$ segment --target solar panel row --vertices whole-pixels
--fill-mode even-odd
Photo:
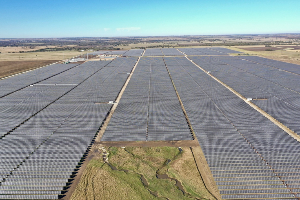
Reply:
[[[237,51],[225,48],[219,47],[211,47],[210,49],[223,53],[227,54],[234,53],[243,53],[238,51]]]
[[[228,55],[230,53],[242,53],[237,51],[236,51],[225,48],[215,47],[211,47],[213,48],[181,48],[177,49],[179,50],[184,53],[184,54],[189,56],[194,55],[200,56],[215,55]]]
[[[236,51],[225,48],[216,47],[213,47],[209,48],[178,48],[180,49],[172,48],[149,48],[145,50],[145,52],[144,56],[183,56],[183,52],[187,55],[227,55],[230,53],[242,53],[237,51]],[[143,49],[130,49],[132,50],[124,51],[99,51],[92,53],[94,54],[98,54],[98,55],[102,54],[111,55],[121,55],[130,57],[131,56],[136,56],[138,57],[143,55],[144,51]]]
[[[113,115],[102,139],[104,141],[131,141],[160,140],[188,140],[192,139],[190,131],[170,78],[162,58],[152,58],[141,58],[139,62]]]
[[[104,53],[107,55],[122,55],[128,51],[108,51]]]
[[[5,79],[1,80],[0,89],[0,98],[1,98],[18,90],[22,89],[31,85],[35,83],[37,83],[53,76],[55,76],[70,69],[71,69],[77,65],[78,64],[54,64],[46,67],[41,68],[21,74]]]
[[[150,48],[146,49],[146,50],[144,54],[144,56],[164,56],[164,55],[161,49],[159,48]]]
[[[183,54],[175,48],[163,48],[161,49],[163,54],[165,55],[163,56],[183,56]]]
[[[123,54],[123,56],[130,56],[128,57],[133,56],[137,56],[138,57],[143,55],[144,51],[143,49],[132,49],[128,51]]]

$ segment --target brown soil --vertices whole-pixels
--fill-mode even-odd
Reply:
[[[34,69],[50,64],[57,62],[56,60],[40,60],[36,61],[0,61],[0,78],[1,78],[15,74],[30,70]]]

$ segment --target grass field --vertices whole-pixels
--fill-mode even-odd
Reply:
[[[28,47],[24,46],[26,47],[17,47],[13,46],[15,47],[0,47],[0,52],[2,53],[6,53],[10,52],[19,53],[19,51],[23,51],[25,52],[29,51],[33,51],[41,49],[50,48],[56,48],[56,46],[37,46],[33,48],[34,47],[30,48],[28,45]]]
[[[44,43],[40,43],[42,45],[40,46],[12,46],[0,47],[0,52],[3,53],[10,53],[8,52],[19,53],[21,51],[26,52],[30,51],[34,51],[42,49],[57,48],[69,47],[73,47],[77,45],[70,45],[58,46],[48,45],[46,46],[42,44]],[[38,43],[34,43],[32,44],[37,45]],[[30,43],[27,43],[27,45],[30,45]]]
[[[134,199],[138,200],[143,199],[169,199],[173,200],[192,199],[214,199],[205,188],[194,161],[191,151],[186,147],[181,149],[173,147],[129,147],[123,148],[111,147],[107,149],[109,154],[108,159],[108,163],[104,162],[102,156],[102,149],[97,152],[97,156],[90,160],[76,188],[71,197],[72,200],[83,199]]]

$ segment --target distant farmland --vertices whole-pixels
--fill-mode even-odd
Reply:
[[[64,59],[70,58],[82,54],[82,52],[74,51],[68,51],[46,52],[29,52],[19,53],[19,51],[24,49],[20,47],[0,47],[0,78],[20,73],[26,71],[31,70],[51,64],[55,63]]]

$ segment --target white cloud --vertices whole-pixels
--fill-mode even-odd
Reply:
[[[104,28],[104,31],[109,31],[111,29],[109,28]]]
[[[136,31],[142,29],[139,27],[126,27],[124,28],[116,28],[117,31],[129,31],[127,32],[132,31]]]

